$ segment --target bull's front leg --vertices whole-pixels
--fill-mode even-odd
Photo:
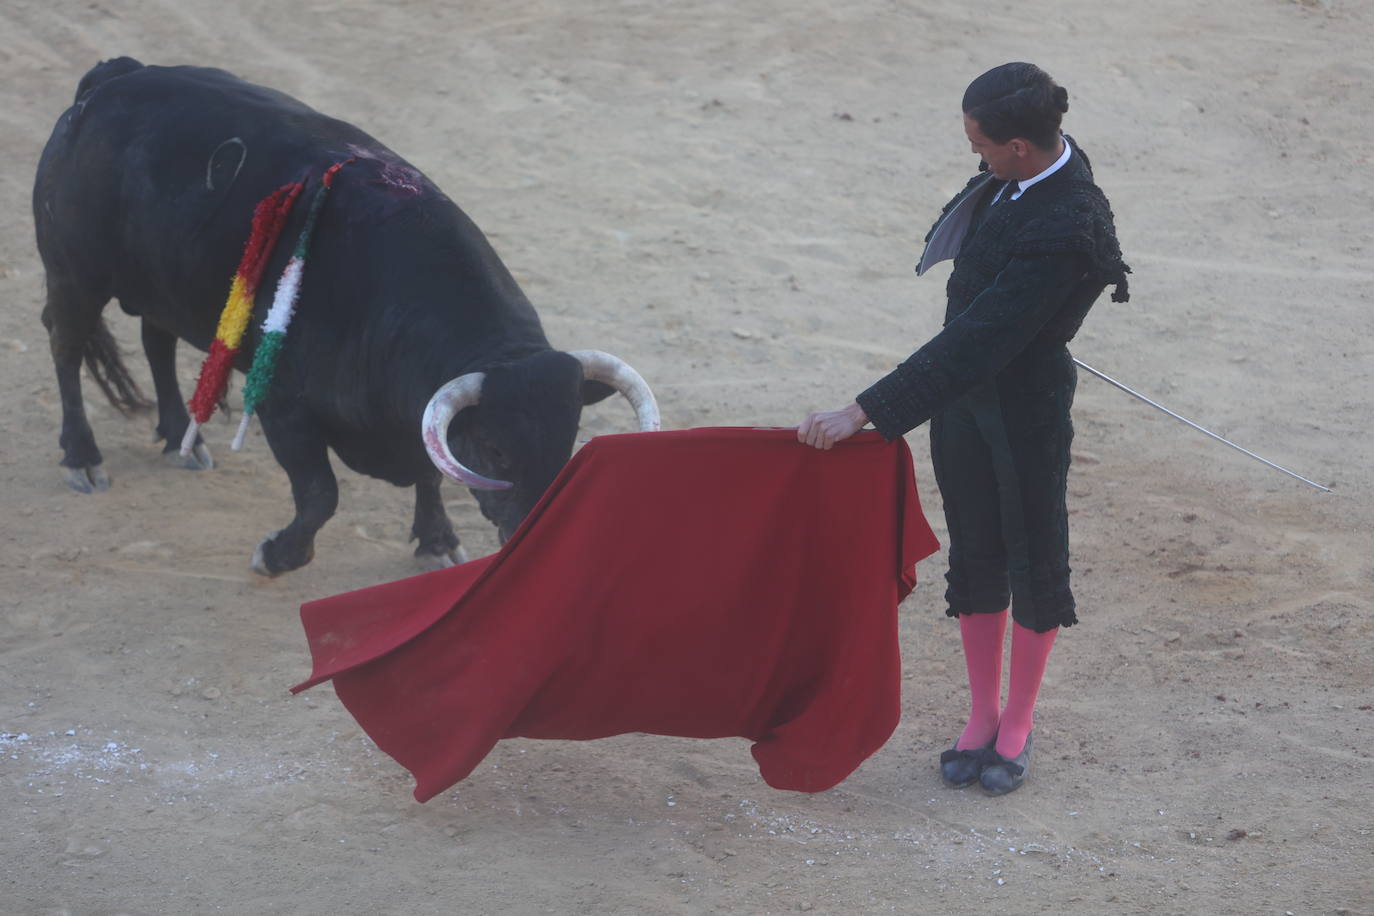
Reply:
[[[430,570],[448,567],[468,561],[468,555],[461,545],[444,508],[440,493],[441,475],[437,470],[421,479],[415,485],[415,510],[411,539],[419,542],[414,554],[421,565]]]
[[[286,472],[290,481],[296,510],[296,516],[287,527],[270,534],[259,544],[252,561],[253,569],[261,575],[273,576],[304,566],[313,559],[315,535],[336,511],[338,499],[337,482],[330,463],[324,436],[301,410],[278,416],[260,410],[259,414],[265,436],[276,459]]]

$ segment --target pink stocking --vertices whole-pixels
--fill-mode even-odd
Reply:
[[[967,614],[958,616],[970,690],[971,705],[969,720],[955,746],[959,751],[982,747],[998,734],[1000,714],[1000,701],[1005,629],[1007,614],[1005,610],[997,613]]]
[[[1041,634],[1013,623],[1010,681],[1006,706],[1002,712],[996,746],[997,753],[1006,758],[1013,758],[1020,754],[1033,725],[1033,711],[1049,655],[1055,641],[1058,628]]]

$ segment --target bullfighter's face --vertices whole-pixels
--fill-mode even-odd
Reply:
[[[971,151],[981,157],[994,177],[1003,180],[1016,180],[1032,176],[1023,174],[1030,150],[1028,141],[1016,137],[1004,143],[998,144],[984,134],[977,121],[965,114],[964,119],[965,132],[970,144]]]

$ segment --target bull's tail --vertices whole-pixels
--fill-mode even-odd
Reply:
[[[153,405],[144,395],[122,360],[118,345],[105,322],[101,319],[85,344],[83,354],[87,368],[91,376],[113,406],[122,414],[128,415],[134,412],[150,409]]]

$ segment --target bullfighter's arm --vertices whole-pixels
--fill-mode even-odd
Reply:
[[[876,429],[888,440],[896,439],[927,420],[972,389],[994,377],[1020,353],[1060,309],[1089,266],[1081,253],[1015,257],[991,285],[925,345],[855,399]]]

